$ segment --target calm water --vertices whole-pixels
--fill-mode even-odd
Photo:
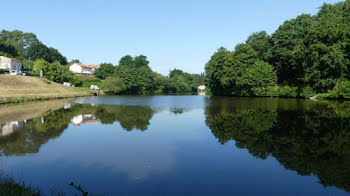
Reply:
[[[72,182],[81,185],[86,192],[110,195],[338,195],[349,195],[350,188],[350,104],[338,102],[318,102],[306,100],[261,98],[226,98],[202,96],[117,96],[115,97],[96,97],[82,98],[65,103],[54,103],[37,102],[32,107],[24,105],[0,107],[0,135],[1,167],[6,173],[35,186],[39,187],[47,193],[52,189],[74,194],[78,193],[68,184]],[[37,111],[42,108],[42,113],[34,114],[33,107]]]

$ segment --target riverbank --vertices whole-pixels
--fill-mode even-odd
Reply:
[[[0,75],[0,104],[5,103],[11,103],[31,101],[56,99],[69,98],[77,97],[90,96],[94,94],[94,92],[88,89],[67,87],[57,83],[38,77],[22,76],[4,75]]]

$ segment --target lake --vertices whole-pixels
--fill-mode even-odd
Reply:
[[[331,102],[296,99],[266,98],[238,98],[199,96],[103,96],[81,98],[73,100],[59,100],[0,106],[0,166],[3,171],[16,179],[38,187],[46,193],[63,191],[70,195],[79,193],[69,184],[72,182],[90,193],[110,195],[305,195],[350,195],[350,103],[335,101]]]

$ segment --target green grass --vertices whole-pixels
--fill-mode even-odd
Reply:
[[[38,189],[30,186],[26,186],[24,183],[20,184],[15,182],[12,178],[6,175],[2,174],[0,176],[0,196],[42,196],[42,195]]]

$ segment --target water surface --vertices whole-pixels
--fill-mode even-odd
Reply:
[[[8,174],[40,188],[47,193],[52,189],[61,190],[70,194],[78,194],[68,183],[72,182],[81,185],[86,192],[110,195],[348,195],[350,190],[350,105],[345,102],[327,102],[292,99],[262,98],[231,98],[200,96],[107,96],[105,97],[91,97],[62,102],[37,102],[31,106],[27,104],[18,106],[8,105],[0,106],[0,135],[1,167]],[[35,108],[38,113],[31,112]]]

